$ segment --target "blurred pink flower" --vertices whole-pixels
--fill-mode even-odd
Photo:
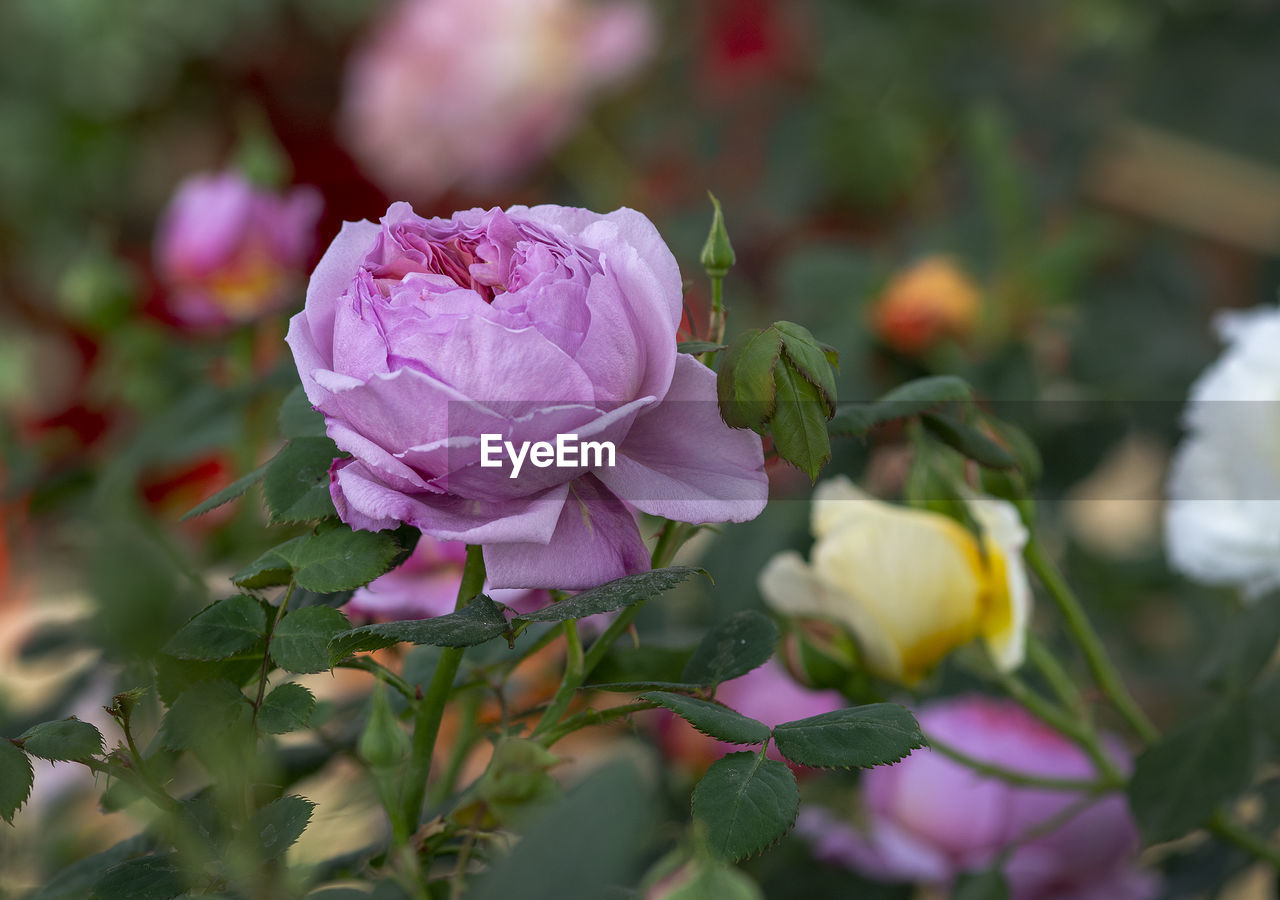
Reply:
[[[466,556],[466,543],[456,541],[442,542],[424,534],[410,557],[403,564],[356,591],[344,610],[352,617],[397,620],[429,618],[454,612]],[[485,594],[519,612],[528,612],[545,606],[549,599],[548,592],[540,590],[503,589],[494,590],[486,588]]]
[[[163,217],[156,237],[155,256],[158,275],[167,290],[166,307],[180,323],[197,327],[220,326],[251,321],[300,301],[306,272],[315,243],[314,230],[323,206],[319,193],[312,187],[297,187],[282,195],[257,189],[240,174],[231,172],[194,175],[179,185]]]
[[[977,774],[937,752],[920,750],[893,766],[872,769],[863,776],[866,828],[859,830],[824,807],[802,808],[796,830],[812,842],[816,855],[876,878],[947,885],[958,873],[988,867],[1003,847],[1018,843],[1003,868],[1014,900],[1145,900],[1156,894],[1156,877],[1135,867],[1140,840],[1123,795],[1107,794],[1046,835],[1023,841],[1022,837],[1076,803],[1080,794],[1019,786]],[[1095,775],[1094,765],[1075,745],[1010,702],[980,696],[938,701],[917,715],[924,732],[977,759],[1032,776],[1087,779]],[[1109,748],[1117,764],[1128,766],[1128,756],[1114,741]]]
[[[456,185],[475,188],[492,185],[536,162],[570,133],[596,90],[617,82],[635,70],[653,52],[655,24],[649,6],[637,0],[593,4],[577,0],[403,0],[373,30],[350,60],[340,118],[343,139],[372,179],[391,195],[424,199]]]
[[[787,722],[841,709],[849,705],[838,691],[810,689],[797,682],[775,656],[763,665],[740,677],[721,684],[715,693],[717,701],[747,716],[758,720],[771,727]],[[749,749],[745,746],[728,744],[699,733],[681,718],[664,710],[660,714],[657,726],[662,747],[668,755],[701,768],[728,753]],[[768,755],[775,759],[783,758],[771,745]]]

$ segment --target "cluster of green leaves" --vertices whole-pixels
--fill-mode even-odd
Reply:
[[[1130,806],[1147,843],[1174,840],[1208,823],[1214,829],[1225,823],[1225,806],[1252,785],[1265,751],[1280,748],[1280,730],[1276,726],[1276,711],[1280,706],[1280,670],[1268,666],[1280,641],[1280,605],[1273,596],[1237,614],[1223,630],[1203,666],[1202,680],[1215,699],[1207,710],[1158,740],[1139,756],[1127,789]],[[1272,819],[1280,815],[1280,804],[1272,804],[1266,815]]]
[[[638,700],[666,709],[686,720],[698,731],[728,744],[758,747],[754,750],[729,753],[711,766],[694,791],[692,803],[693,818],[705,828],[710,849],[724,859],[735,860],[757,854],[785,836],[795,822],[800,796],[791,767],[767,754],[771,746],[793,766],[856,769],[894,763],[926,743],[913,715],[903,707],[889,703],[868,704],[772,726],[738,712],[713,699],[717,685],[753,671],[772,657],[780,634],[770,618],[750,609],[732,615],[708,632],[684,665],[679,681],[624,682],[597,684],[596,688],[617,691],[643,691]]]
[[[771,434],[777,454],[815,479],[831,455],[826,423],[836,413],[836,387],[833,369],[839,358],[834,349],[817,341],[807,328],[791,322],[779,321],[764,329],[745,331],[730,343],[720,361],[717,374],[717,390],[721,416],[731,427],[752,429],[763,435]]]

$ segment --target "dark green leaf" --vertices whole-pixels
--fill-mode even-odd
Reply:
[[[732,744],[762,744],[770,738],[770,728],[763,723],[735,711],[721,704],[675,693],[656,691],[643,694],[639,699],[655,703],[675,713],[686,720],[699,732]]]
[[[784,836],[794,824],[798,810],[799,794],[793,774],[783,762],[766,758],[762,753],[739,752],[726,755],[712,765],[693,791],[692,816],[706,826],[710,849],[726,859],[737,860],[760,852]]]
[[[168,900],[181,894],[186,889],[174,855],[140,856],[109,868],[97,883],[92,896],[93,900]]]
[[[154,849],[155,838],[146,834],[140,834],[126,839],[101,852],[81,859],[60,870],[31,896],[29,900],[81,900],[92,893],[93,888],[101,879],[107,870],[131,858]]]
[[[1249,710],[1242,701],[1221,705],[1205,716],[1185,725],[1146,750],[1137,760],[1128,788],[1130,806],[1146,840],[1152,843],[1178,838],[1203,824],[1220,805],[1245,788],[1252,778],[1253,734]]]
[[[184,521],[204,514],[229,502],[243,495],[251,487],[263,478],[268,465],[264,465],[243,476],[205,500],[187,512],[181,517],[180,521]]]
[[[291,539],[266,551],[254,561],[237,572],[231,578],[232,582],[243,588],[254,590],[272,586],[285,585],[293,578],[294,562],[301,547],[311,539],[312,535],[303,535]]]
[[[283,402],[278,413],[278,424],[281,435],[290,440],[309,437],[322,438],[327,436],[323,415],[313,408],[302,387],[298,386],[293,389]]]
[[[213,681],[228,681],[239,688],[260,671],[262,655],[265,651],[265,640],[230,659],[215,661],[182,660],[162,654],[156,657],[156,689],[161,701],[170,706],[177,697],[198,683]]]
[[[687,341],[677,343],[677,352],[692,355],[698,355],[709,352],[722,350],[726,348],[726,345],[716,343],[707,341]]]
[[[712,685],[736,678],[758,667],[769,659],[777,645],[779,634],[775,625],[765,614],[752,610],[743,610],[734,614],[711,629],[697,647],[685,668],[682,680],[690,684]]]
[[[29,729],[19,738],[26,753],[42,759],[58,761],[72,761],[89,759],[100,754],[103,748],[103,737],[94,725],[72,718],[42,723]]]
[[[980,872],[963,873],[957,877],[952,889],[951,900],[1009,900],[1010,892],[1003,875],[998,869],[989,869]]]
[[[425,644],[446,647],[464,647],[483,643],[506,632],[509,627],[501,608],[485,595],[479,595],[461,611],[428,619],[392,622],[365,626],[347,631],[335,637],[330,646],[331,660],[335,662],[356,651],[379,649],[403,642],[419,645]]]
[[[27,755],[9,740],[0,738],[0,817],[12,825],[14,815],[27,800],[33,783],[34,775],[31,763]]]
[[[352,530],[343,524],[312,537],[297,549],[295,556],[295,580],[298,585],[318,593],[327,593],[353,589],[364,585],[393,568],[397,560],[403,559],[403,547],[395,531],[370,532]]]
[[[300,796],[288,795],[276,800],[255,812],[237,839],[237,843],[244,843],[262,860],[270,860],[278,857],[297,841],[309,823],[316,804]]]
[[[1225,626],[1205,667],[1204,680],[1215,689],[1225,691],[1244,689],[1251,685],[1273,656],[1280,641],[1280,597],[1268,597],[1265,602],[1259,602],[1235,615]]]
[[[284,616],[273,633],[270,648],[271,657],[281,668],[298,673],[314,673],[326,671],[331,667],[328,646],[334,636],[347,631],[351,624],[339,610],[317,606],[294,611]]]
[[[777,321],[773,326],[782,336],[784,354],[791,362],[798,373],[817,388],[826,407],[824,420],[834,414],[836,407],[836,387],[834,374],[825,349],[814,337],[808,329],[798,324],[786,321]]]
[[[773,371],[781,351],[782,342],[780,333],[771,328],[744,332],[733,341],[722,357],[717,375],[717,392],[721,416],[728,425],[735,428],[761,428],[775,412],[776,394]]]
[[[972,399],[972,389],[965,381],[954,376],[932,376],[908,382],[887,393],[878,400],[870,403],[847,404],[839,408],[827,427],[831,435],[863,437],[874,427],[887,422],[915,416],[948,402],[964,402]]]
[[[466,893],[467,900],[592,900],[613,896],[619,884],[632,884],[647,853],[655,816],[655,792],[630,763],[614,762],[597,769],[572,788],[564,800],[536,814],[508,854],[494,859]],[[565,847],[573,847],[573,864],[565,865]]]
[[[926,412],[922,417],[922,422],[930,433],[941,442],[948,445],[964,456],[984,466],[996,469],[1010,469],[1016,467],[1016,460],[1009,452],[978,429],[949,417]]]
[[[263,483],[263,492],[272,522],[295,522],[322,519],[336,514],[329,492],[329,468],[340,452],[328,437],[303,437],[292,440],[268,463]]]
[[[516,616],[519,621],[560,621],[582,618],[627,607],[653,598],[671,589],[695,573],[706,574],[705,570],[683,566],[675,566],[622,577],[547,606],[541,610]]]
[[[226,681],[209,681],[196,684],[176,699],[162,723],[160,737],[162,746],[175,750],[194,748],[212,742],[220,742],[237,733],[247,731],[253,713],[248,699],[236,685]]]
[[[311,691],[301,685],[290,682],[278,685],[264,698],[257,717],[257,723],[260,730],[270,734],[284,734],[304,728],[308,725],[315,708],[316,700]]]
[[[889,703],[876,703],[831,712],[779,725],[774,730],[774,738],[779,751],[791,761],[808,767],[863,768],[893,763],[905,757],[914,749],[925,746],[925,740],[915,719],[905,707]]]
[[[781,457],[803,471],[814,481],[831,455],[827,426],[828,408],[816,386],[794,370],[788,360],[784,358],[775,369],[776,391],[776,407],[770,426],[775,448]]]
[[[165,646],[163,652],[182,659],[213,660],[224,658],[251,646],[262,637],[266,627],[266,614],[258,600],[252,597],[240,595],[216,602],[199,613],[183,626]]]

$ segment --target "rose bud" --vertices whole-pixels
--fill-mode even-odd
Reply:
[[[1005,501],[982,499],[969,502],[970,512],[985,531],[980,539],[954,520],[942,514],[896,506],[873,499],[842,477],[822,482],[814,493],[810,524],[816,539],[809,564],[795,551],[786,551],[772,558],[760,574],[759,587],[769,607],[786,616],[825,619],[844,626],[855,639],[865,668],[877,677],[908,684],[917,682],[952,650],[980,636],[996,666],[1006,672],[1022,663],[1032,595],[1021,556],[1027,535],[1015,508]]]
[[[166,290],[165,303],[169,312],[179,323],[196,328],[221,327],[253,321],[293,304],[300,293],[304,272],[314,247],[314,229],[323,205],[319,193],[309,187],[297,187],[285,194],[274,194],[255,187],[236,172],[191,176],[179,186],[164,215],[156,237],[155,258],[158,275]]]
[[[908,356],[926,352],[945,338],[964,340],[972,333],[980,311],[980,292],[970,278],[948,258],[936,256],[925,259],[895,276],[872,307],[871,317],[874,333],[889,347]]]

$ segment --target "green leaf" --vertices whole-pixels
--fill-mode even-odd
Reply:
[[[250,596],[240,595],[216,602],[193,617],[165,645],[162,652],[181,659],[212,660],[224,658],[251,646],[263,636],[266,628],[266,614],[258,600]]]
[[[835,377],[824,346],[819,343],[808,329],[790,321],[777,321],[773,326],[782,335],[783,352],[793,365],[796,371],[817,388],[826,407],[824,421],[835,413],[837,400]]]
[[[794,824],[799,807],[799,793],[793,774],[785,763],[765,757],[763,753],[737,752],[726,755],[712,765],[693,791],[692,816],[706,826],[710,849],[726,859],[737,860],[760,852],[784,836]]]
[[[214,681],[227,681],[240,688],[259,672],[265,648],[265,640],[231,658],[217,661],[182,660],[163,654],[158,655],[155,661],[157,694],[166,705],[170,705],[183,693],[198,683]]]
[[[403,548],[397,532],[388,530],[379,532],[355,531],[343,524],[314,536],[298,547],[294,559],[296,584],[317,593],[327,593],[354,589],[364,585],[388,571],[403,557]]]
[[[219,743],[237,733],[247,732],[252,715],[252,708],[248,699],[235,684],[225,681],[209,681],[196,684],[177,698],[164,718],[159,735],[162,746],[174,750],[194,748],[210,743]]]
[[[320,438],[327,437],[323,415],[313,408],[302,387],[297,385],[283,401],[278,414],[278,425],[281,435],[288,440],[303,438]]]
[[[807,474],[813,482],[832,455],[827,428],[828,408],[817,387],[794,370],[789,361],[784,358],[775,369],[777,397],[775,410],[770,426],[775,448],[781,457]]]
[[[653,598],[671,589],[695,573],[707,574],[705,570],[684,566],[674,566],[622,577],[547,606],[543,609],[517,616],[516,620],[550,622],[581,618],[624,608]]]
[[[284,616],[276,627],[270,645],[271,656],[275,663],[287,670],[298,673],[316,673],[326,671],[331,668],[328,644],[334,636],[347,631],[351,624],[339,610],[317,606],[294,611]]]
[[[989,869],[980,872],[962,873],[956,879],[952,887],[951,900],[1010,900],[1010,891],[1003,875],[999,869]]]
[[[1273,656],[1280,641],[1280,597],[1272,596],[1258,602],[1237,614],[1228,621],[1217,641],[1204,669],[1204,680],[1214,689],[1224,691],[1245,689],[1254,682]]]
[[[288,795],[274,801],[255,812],[237,838],[237,842],[255,851],[254,855],[264,861],[277,858],[296,842],[309,823],[316,804],[298,795]]]
[[[781,352],[782,343],[781,334],[774,329],[746,331],[733,341],[723,355],[717,375],[717,393],[721,416],[728,425],[735,428],[760,428],[773,416],[776,404],[776,391],[773,371]]]
[[[931,413],[924,413],[920,419],[930,434],[962,455],[986,467],[997,469],[1007,469],[1016,468],[1017,462],[1009,452],[978,429],[949,417]]]
[[[0,817],[12,826],[14,815],[25,803],[30,793],[34,777],[33,769],[29,758],[18,746],[6,739],[0,739]]]
[[[329,491],[329,470],[333,460],[341,454],[328,437],[303,437],[292,440],[268,463],[263,483],[263,494],[273,523],[316,520],[336,515]]]
[[[317,701],[311,691],[299,684],[288,682],[279,685],[266,695],[258,712],[257,723],[260,730],[269,734],[284,734],[304,728],[309,724]]]
[[[731,744],[761,744],[769,740],[770,728],[766,724],[737,712],[721,704],[675,693],[656,691],[641,695],[639,699],[655,703],[673,712],[686,720],[699,732]]]
[[[109,868],[154,849],[156,840],[153,836],[143,833],[123,840],[103,851],[78,860],[60,870],[41,887],[29,900],[80,900],[91,895],[93,889]]]
[[[728,346],[714,342],[706,341],[686,341],[677,343],[677,352],[692,355],[698,355],[709,352],[724,350]]]
[[[54,761],[73,761],[89,759],[102,753],[103,747],[103,737],[95,726],[72,717],[66,719],[41,723],[27,730],[19,739],[25,752],[31,756]]]
[[[311,539],[312,535],[303,535],[291,539],[266,551],[254,561],[237,572],[231,577],[231,581],[242,588],[253,590],[274,586],[285,585],[292,579],[294,570],[294,560],[302,546]]]
[[[890,391],[874,402],[849,404],[840,407],[828,425],[829,433],[833,435],[863,437],[874,427],[891,421],[915,416],[949,402],[966,402],[972,400],[972,389],[963,379],[950,375],[926,377],[908,382]]]
[[[176,856],[172,854],[137,857],[109,868],[95,886],[92,900],[169,900],[187,890],[176,863]]]
[[[712,685],[736,678],[764,664],[772,655],[779,639],[778,627],[765,615],[752,609],[735,613],[709,631],[694,652],[684,670],[682,680],[689,684]]]
[[[779,751],[790,761],[809,767],[844,768],[863,768],[894,763],[926,744],[918,724],[910,712],[902,706],[889,703],[876,703],[831,712],[779,725],[774,730],[774,739]]]
[[[263,478],[267,469],[267,465],[263,465],[241,477],[185,513],[178,521],[185,521],[204,514],[242,496],[251,487]]]
[[[330,644],[330,660],[335,662],[357,651],[381,649],[403,642],[419,645],[431,645],[445,647],[465,647],[483,643],[506,632],[508,624],[500,606],[485,595],[478,595],[471,603],[457,612],[428,619],[391,622],[365,626],[347,631],[335,637]]]
[[[1220,805],[1249,785],[1253,770],[1251,714],[1243,701],[1220,705],[1208,714],[1180,728],[1146,750],[1137,760],[1128,788],[1130,806],[1147,843],[1155,843],[1177,838],[1202,825]]]

